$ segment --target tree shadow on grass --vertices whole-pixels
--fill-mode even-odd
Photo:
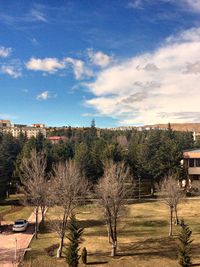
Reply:
[[[117,255],[118,257],[129,256],[138,256],[149,259],[151,257],[158,257],[167,258],[173,260],[177,260],[178,256],[177,242],[177,238],[173,237],[164,237],[162,238],[151,238],[144,240],[136,242],[134,242],[126,244],[120,244],[119,249],[119,251]],[[195,244],[196,245],[192,245],[192,253],[193,257],[198,257],[199,255],[199,245]],[[192,265],[195,266],[200,266],[200,265]]]
[[[108,262],[109,252],[105,252],[98,250],[93,253],[89,253],[88,255],[89,261],[88,259],[87,265],[100,265],[107,264]],[[91,257],[95,257],[92,261]]]
[[[127,244],[122,244],[119,249],[118,256],[137,256],[148,257],[149,259],[149,256],[162,257],[171,259],[175,259],[177,258],[177,254],[176,239],[167,237],[165,238],[150,238],[142,241],[134,242]]]
[[[95,220],[91,219],[89,220],[78,220],[79,226],[83,228],[88,228],[93,227],[104,226],[105,224],[105,222],[100,220]]]
[[[101,264],[106,264],[109,262],[107,261],[96,261],[92,262],[88,262],[87,265],[101,265],[99,264],[103,265]]]

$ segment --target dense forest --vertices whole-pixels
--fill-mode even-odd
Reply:
[[[190,148],[200,147],[200,141],[193,142],[193,137],[191,132],[185,132],[173,131],[169,125],[167,130],[162,130],[156,129],[139,131],[135,130],[119,131],[112,131],[108,129],[99,129],[95,127],[94,120],[89,128],[80,128],[64,127],[58,130],[53,128],[48,133],[49,136],[65,136],[66,140],[53,145],[46,137],[46,139],[40,134],[35,138],[28,139],[22,134],[17,139],[8,134],[0,135],[0,196],[4,197],[11,192],[17,190],[17,186],[20,182],[21,175],[20,166],[23,157],[29,157],[31,152],[34,148],[38,151],[44,150],[47,156],[47,173],[51,170],[53,165],[59,161],[65,161],[70,159],[74,159],[78,165],[82,174],[86,176],[91,183],[96,183],[99,178],[103,175],[105,163],[109,160],[113,160],[115,162],[119,162],[123,161],[129,168],[135,180],[140,179],[142,184],[143,180],[150,185],[148,190],[151,192],[155,184],[168,174],[173,173],[178,174],[180,178],[186,175],[182,167],[181,169],[180,163],[183,151]]]

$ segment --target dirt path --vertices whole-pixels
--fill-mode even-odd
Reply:
[[[15,256],[17,259],[17,263],[19,262],[24,253],[26,248],[28,247],[30,242],[33,237],[34,232],[35,214],[33,211],[28,220],[29,222],[28,230],[27,228],[26,232],[20,233],[13,233],[12,230],[12,225],[8,225],[0,235],[0,267],[10,267],[17,266],[17,264],[15,264]],[[39,214],[39,223],[41,220],[41,214]]]

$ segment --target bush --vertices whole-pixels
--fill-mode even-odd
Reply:
[[[84,247],[82,250],[81,257],[83,264],[87,264],[87,249]]]
[[[188,267],[191,266],[192,263],[191,258],[191,244],[193,240],[191,238],[192,232],[188,225],[185,224],[183,219],[180,224],[181,228],[178,238],[179,240],[178,250],[179,254],[179,262],[180,266],[184,267]]]
[[[58,249],[59,245],[60,244],[54,244],[44,249],[47,254],[51,257],[52,257],[56,256],[53,254],[55,254],[55,250]]]

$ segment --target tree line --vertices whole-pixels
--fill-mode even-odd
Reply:
[[[135,130],[117,131],[112,131],[108,129],[97,129],[93,120],[91,127],[81,129],[68,127],[58,130],[55,129],[48,134],[55,135],[66,136],[66,141],[61,141],[57,144],[53,144],[40,133],[36,138],[27,139],[22,133],[17,139],[10,135],[6,134],[0,136],[0,197],[4,197],[11,192],[16,190],[15,184],[21,181],[22,174],[20,168],[23,157],[29,157],[32,150],[36,149],[37,152],[44,151],[47,157],[46,173],[51,171],[55,163],[72,159],[76,162],[82,174],[86,176],[89,181],[95,184],[104,172],[104,167],[107,161],[111,160],[116,163],[123,162],[129,167],[132,174],[135,178],[147,181],[149,185],[147,190],[153,194],[156,184],[168,174],[172,172],[178,174],[181,178],[186,174],[180,165],[183,150],[195,147],[200,147],[199,139],[195,143],[191,132],[183,132],[173,131],[169,125],[168,130],[162,130],[156,129],[139,131]]]

